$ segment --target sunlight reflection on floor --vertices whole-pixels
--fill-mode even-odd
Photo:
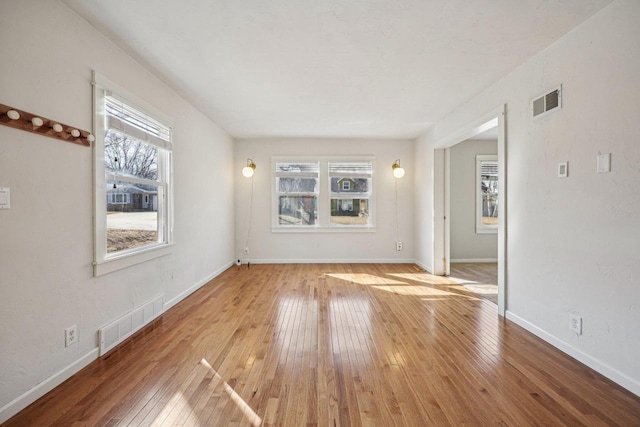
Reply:
[[[367,274],[356,274],[334,273],[327,273],[326,276],[328,276],[346,281],[364,285],[407,285],[408,283],[390,279],[385,278],[378,276]]]
[[[262,425],[262,420],[250,406],[236,393],[234,389],[225,382],[224,383],[224,389],[229,395],[231,400],[235,403],[252,426],[256,427]],[[221,378],[204,357],[200,362],[200,363],[211,371],[217,379],[221,380]]]

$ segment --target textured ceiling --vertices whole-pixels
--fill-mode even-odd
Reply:
[[[276,136],[408,138],[418,136],[432,124],[597,12],[612,0],[251,0],[64,0],[65,3],[148,68],[209,117],[236,138]]]

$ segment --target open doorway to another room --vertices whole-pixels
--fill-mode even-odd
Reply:
[[[484,298],[497,304],[498,298],[497,273],[498,251],[498,152],[497,125],[482,133],[446,149],[445,160],[449,178],[449,268],[447,274],[472,294]]]
[[[434,244],[433,251],[433,274],[452,276],[452,280],[461,282],[471,294],[497,302],[499,315],[504,316],[506,312],[506,220],[506,151],[505,106],[501,106],[448,136],[437,141],[434,146],[433,227]],[[464,182],[465,190],[457,189],[459,180]],[[458,165],[458,157],[467,158],[462,165]]]

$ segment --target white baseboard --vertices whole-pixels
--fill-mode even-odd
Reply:
[[[225,271],[235,263],[230,261],[211,274],[206,277],[202,279],[192,286],[179,294],[175,297],[168,301],[164,303],[164,310],[165,312],[176,304],[181,301],[188,296]]]
[[[6,421],[72,376],[88,365],[99,357],[99,346],[53,375],[46,379],[4,406],[0,410],[0,425]],[[165,312],[174,305],[219,275],[233,265],[233,261],[228,263],[177,296],[165,303],[163,307]]]
[[[640,381],[629,376],[621,372],[601,361],[589,355],[547,332],[512,312],[507,309],[506,318],[512,321],[565,353],[591,368],[616,383],[638,396],[640,396]]]
[[[247,264],[247,262],[254,264],[326,264],[330,263],[341,264],[350,264],[348,263],[358,264],[362,263],[371,264],[379,263],[381,264],[398,263],[396,264],[414,263],[414,259],[242,259],[242,264]]]
[[[59,385],[76,373],[98,358],[99,348],[97,347],[77,360],[48,378],[10,402],[0,409],[0,425],[6,421]]]
[[[452,259],[451,258],[450,263],[497,263],[499,259],[495,258],[473,258],[471,259]]]
[[[417,260],[413,260],[414,263],[426,271],[427,273],[432,274],[433,270],[431,266],[427,266],[427,265]]]

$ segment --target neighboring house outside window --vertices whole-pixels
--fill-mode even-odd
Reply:
[[[95,227],[95,275],[104,274],[166,253],[172,241],[172,174],[171,160],[172,152],[171,129],[166,119],[147,104],[98,74],[94,74],[95,123],[94,162],[96,188]]]
[[[497,233],[498,229],[498,161],[497,155],[476,155],[476,233]]]
[[[274,177],[273,206],[273,231],[311,231],[318,230],[349,231],[374,231],[373,196],[373,179],[374,159],[370,157],[333,158],[329,157],[274,157],[272,160]]]

